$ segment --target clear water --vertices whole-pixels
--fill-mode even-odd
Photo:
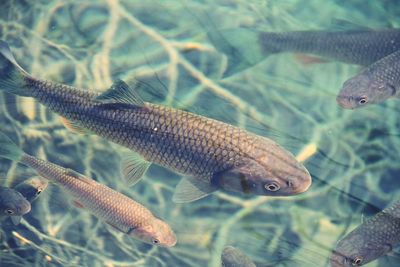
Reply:
[[[330,253],[339,238],[361,223],[361,218],[371,216],[398,198],[400,185],[398,100],[389,100],[384,103],[357,110],[344,110],[336,104],[335,97],[343,82],[360,71],[360,67],[336,62],[306,66],[296,62],[291,54],[273,55],[256,66],[224,80],[220,79],[226,66],[226,56],[216,51],[207,39],[205,22],[213,21],[215,27],[219,29],[243,26],[262,28],[271,31],[326,29],[330,27],[332,19],[343,19],[373,28],[400,27],[398,17],[400,7],[396,1],[321,1],[317,0],[269,1],[184,1],[116,1],[19,1],[3,0],[0,9],[0,37],[9,43],[18,62],[34,76],[92,90],[105,90],[118,78],[129,82],[136,78],[149,83],[153,90],[142,95],[145,100],[181,108],[228,122],[273,139],[295,155],[314,144],[319,151],[308,157],[304,164],[313,176],[313,184],[309,191],[299,196],[278,198],[243,196],[219,192],[196,202],[177,205],[172,202],[172,193],[180,178],[177,174],[153,165],[144,180],[134,187],[127,188],[119,172],[120,155],[126,149],[95,136],[77,135],[64,128],[58,116],[32,100],[1,93],[0,115],[1,131],[15,138],[27,152],[89,176],[137,200],[169,223],[178,236],[178,244],[172,249],[152,247],[117,232],[86,212],[72,207],[67,198],[55,185],[49,187],[33,204],[32,210],[17,227],[4,221],[1,229],[0,266],[220,266],[220,254],[225,245],[232,245],[242,250],[259,266],[326,266]],[[10,187],[35,174],[31,169],[1,159],[1,183]],[[400,259],[394,255],[383,257],[367,266],[399,266]]]

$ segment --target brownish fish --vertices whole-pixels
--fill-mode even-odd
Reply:
[[[118,230],[142,241],[153,245],[169,247],[176,245],[176,237],[169,225],[152,214],[147,208],[126,196],[114,190],[70,169],[67,169],[57,165],[26,154],[4,134],[0,132],[0,157],[19,162],[34,169],[38,174],[47,179],[56,183],[72,196],[77,205],[87,210],[100,219],[106,222]]]

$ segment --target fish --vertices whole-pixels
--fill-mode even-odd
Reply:
[[[48,184],[48,180],[37,176],[27,179],[12,188],[20,193],[31,203],[36,200],[43,191],[47,188]]]
[[[342,29],[338,30],[323,30],[301,31],[277,32],[270,32],[241,27],[232,29],[211,30],[207,33],[210,41],[215,48],[220,52],[225,54],[228,58],[228,66],[223,77],[228,77],[255,65],[259,63],[268,57],[275,54],[289,52],[303,55],[301,58],[308,63],[325,62],[331,60],[339,61],[344,63],[368,66],[377,61],[395,52],[400,49],[400,29],[393,28],[383,29],[372,29],[356,25],[352,28],[347,30]]]
[[[128,197],[73,170],[48,162],[27,154],[23,151],[4,133],[0,133],[0,157],[15,161],[34,169],[40,176],[58,185],[67,193],[72,197],[75,206],[87,210],[96,217],[105,222],[117,230],[141,241],[150,244],[163,247],[171,247],[175,245],[177,241],[176,235],[167,223],[156,216],[148,209],[139,203]]]
[[[400,243],[400,201],[397,201],[392,205],[366,220],[360,225],[341,239],[337,244],[330,258],[330,263],[332,267],[339,267],[362,266],[390,252],[392,248]]]
[[[221,255],[222,266],[225,267],[256,267],[256,266],[248,256],[246,255],[240,250],[236,248],[231,246],[226,246],[228,247],[225,247]]]
[[[183,175],[174,192],[173,201],[179,203],[195,201],[221,189],[232,192],[273,196],[288,196],[305,192],[311,186],[311,176],[305,167],[289,152],[270,139],[260,136],[226,123],[171,107],[145,102],[140,97],[137,91],[144,85],[136,81],[134,88],[129,87],[126,83],[120,80],[115,82],[110,89],[102,93],[93,92],[32,77],[17,64],[6,42],[0,42],[0,89],[20,96],[32,97],[56,113],[66,118],[68,127],[82,133],[95,134],[132,150],[128,155],[124,155],[121,161],[122,172],[128,184],[132,185],[139,181],[153,162]]]
[[[27,201],[23,195],[17,191],[11,188],[5,187],[0,187],[0,222],[9,217],[10,217],[12,221],[15,225],[19,224],[22,217],[24,215],[31,211],[31,205],[29,201]]]
[[[354,109],[367,106],[367,105],[380,103],[390,98],[397,98],[400,94],[400,50],[399,50],[383,58],[372,64],[360,73],[346,81],[338,94],[336,99],[338,104],[345,109]]]

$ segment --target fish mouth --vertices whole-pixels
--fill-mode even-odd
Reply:
[[[307,169],[304,168],[304,170],[305,174],[303,178],[299,184],[295,189],[294,193],[296,194],[300,194],[306,192],[311,186],[312,182],[312,178]]]
[[[344,267],[346,266],[344,262],[344,257],[339,253],[333,252],[330,258],[329,262],[331,267]]]
[[[163,244],[160,246],[167,247],[171,247],[175,246],[177,242],[177,238],[174,236],[175,237],[171,237]]]
[[[345,109],[354,109],[355,107],[349,103],[348,98],[343,96],[337,96],[336,99],[336,103],[337,101],[338,105]]]

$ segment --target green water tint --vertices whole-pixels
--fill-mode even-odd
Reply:
[[[91,1],[80,3],[41,2],[33,6],[8,0],[0,10],[0,38],[9,42],[19,63],[33,75],[81,87],[107,89],[115,79],[124,79],[128,84],[135,79],[150,80],[153,87],[158,88],[155,73],[164,86],[162,97],[155,95],[158,103],[182,107],[207,116],[226,120],[225,102],[230,104],[228,115],[230,122],[271,138],[296,155],[309,143],[315,143],[319,151],[305,163],[313,178],[313,185],[306,194],[288,198],[245,197],[220,193],[194,203],[177,205],[171,201],[173,190],[180,178],[173,173],[152,165],[143,181],[128,189],[119,172],[120,156],[125,150],[98,137],[77,135],[64,128],[55,114],[31,100],[3,94],[0,103],[1,130],[18,141],[27,152],[82,173],[118,190],[150,208],[168,222],[177,233],[178,243],[173,249],[154,248],[127,238],[106,227],[95,218],[76,209],[60,205],[58,199],[63,199],[62,190],[44,191],[19,226],[2,225],[0,266],[40,266],[49,260],[56,266],[219,266],[223,247],[231,245],[241,250],[259,266],[325,266],[333,248],[340,237],[361,223],[362,216],[369,217],[399,197],[398,187],[400,141],[396,99],[355,111],[342,110],[334,99],[343,82],[360,71],[359,67],[333,62],[305,67],[295,62],[290,54],[276,56],[226,80],[219,81],[227,64],[225,56],[215,51],[207,39],[205,29],[193,16],[207,12],[219,29],[241,26],[256,27],[270,31],[315,30],[329,27],[332,15],[374,28],[400,25],[395,16],[398,6],[389,2],[382,4],[376,3],[329,1],[321,5],[320,1],[239,1],[235,2],[153,1],[109,1],[105,2]],[[7,161],[0,161],[1,174],[9,178],[4,184],[16,184],[30,170]],[[396,257],[384,257],[367,266],[397,266]],[[21,242],[21,236],[30,242]],[[16,242],[7,242],[11,237]]]

